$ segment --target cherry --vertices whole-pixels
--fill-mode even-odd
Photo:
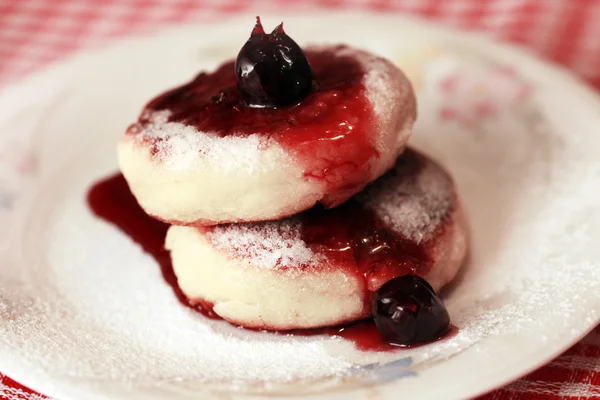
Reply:
[[[430,341],[438,338],[448,331],[450,322],[449,315],[441,300],[435,293],[429,283],[419,276],[409,274],[393,278],[384,284],[376,293],[373,300],[373,313],[376,326],[384,338],[391,344],[401,346],[407,346],[418,343]]]
[[[276,107],[293,105],[299,102],[309,94],[313,87],[313,77],[312,70],[304,53],[297,43],[284,32],[282,23],[275,28],[270,34],[266,34],[263,28],[259,16],[250,37],[238,54],[235,65],[235,70],[238,88],[246,105],[252,107]]]

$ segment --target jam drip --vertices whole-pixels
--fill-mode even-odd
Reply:
[[[169,122],[176,122],[195,127],[199,132],[208,132],[224,137],[233,135],[242,137],[254,134],[262,136],[265,142],[275,141],[303,168],[305,179],[323,184],[328,192],[339,193],[340,198],[325,199],[326,206],[335,206],[362,188],[372,177],[370,161],[379,156],[375,141],[378,130],[372,106],[369,102],[363,82],[365,72],[355,56],[345,55],[344,46],[322,50],[307,50],[305,54],[312,67],[315,89],[298,104],[290,107],[274,108],[255,108],[246,106],[237,84],[233,61],[227,62],[211,73],[202,73],[190,82],[163,94],[152,100],[146,107],[146,111],[170,111]],[[139,134],[149,122],[151,113],[144,112],[137,123],[127,131],[131,134]],[[144,138],[152,143],[153,138]],[[156,148],[151,153],[156,154]],[[156,147],[156,143],[149,144]]]
[[[198,304],[189,300],[183,293],[179,287],[172,266],[169,252],[164,247],[165,238],[169,225],[152,218],[144,212],[131,192],[125,179],[122,174],[117,174],[96,183],[88,192],[88,203],[90,208],[96,216],[116,226],[142,247],[144,251],[151,255],[159,264],[164,279],[172,288],[175,295],[180,302],[186,306],[192,308],[210,318],[218,317],[212,311],[211,304]]]
[[[391,231],[387,224],[353,198],[335,209],[327,210],[317,207],[299,215],[302,225],[302,239],[313,252],[325,256],[331,265],[343,266],[364,282],[369,292],[375,291],[384,283],[394,277],[406,274],[417,274],[422,275],[427,272],[431,264],[431,257],[426,246],[403,237],[400,233]],[[366,306],[370,307],[370,298],[366,298]]]

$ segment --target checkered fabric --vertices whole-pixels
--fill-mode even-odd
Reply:
[[[276,10],[284,6],[288,10],[318,7],[330,9],[366,9],[390,13],[401,13],[422,16],[452,27],[486,32],[501,40],[524,45],[543,57],[565,65],[600,90],[600,0],[326,0],[319,1],[281,0],[266,1],[238,0],[0,0],[0,86],[12,82],[78,49],[101,43],[111,38],[152,31],[171,24],[214,19],[258,8]],[[481,397],[481,399],[589,399],[600,398],[600,327],[554,361],[521,379],[500,389]],[[47,398],[33,392],[0,373],[0,400],[36,400]]]

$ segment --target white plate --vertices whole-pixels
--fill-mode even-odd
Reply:
[[[152,259],[112,226],[93,217],[85,204],[85,191],[97,179],[116,170],[115,144],[119,135],[150,96],[236,54],[253,24],[252,16],[218,25],[179,28],[157,37],[128,40],[105,50],[81,55],[5,91],[0,98],[0,244],[0,370],[32,388],[62,399],[189,399],[196,398],[240,399],[252,394],[272,398],[301,396],[311,393],[321,399],[395,399],[403,393],[413,398],[461,398],[477,395],[509,381],[545,363],[582,337],[599,322],[600,298],[600,213],[596,212],[600,194],[600,134],[600,102],[593,93],[569,75],[522,52],[478,38],[395,17],[339,13],[335,16],[285,17],[287,31],[300,42],[315,41],[346,42],[378,52],[401,64],[413,79],[419,95],[419,121],[412,143],[445,164],[457,181],[473,230],[471,259],[459,281],[445,293],[445,300],[459,333],[448,340],[396,353],[361,353],[340,338],[296,338],[244,331],[194,314],[177,303]],[[279,19],[263,17],[266,25],[274,25]]]

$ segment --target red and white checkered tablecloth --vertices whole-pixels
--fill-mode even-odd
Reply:
[[[324,0],[320,1],[282,0],[264,1],[234,0],[0,0],[0,85],[15,81],[33,71],[78,49],[116,37],[155,30],[159,27],[189,21],[209,20],[260,7],[275,10],[284,6],[287,11],[294,8],[315,7],[374,10],[389,13],[394,12],[422,16],[450,26],[489,32],[499,39],[525,45],[544,57],[566,66],[600,90],[600,0]],[[554,361],[516,382],[482,397],[482,399],[600,399],[600,327],[583,340]],[[37,400],[46,398],[32,392],[0,373],[0,400]]]

